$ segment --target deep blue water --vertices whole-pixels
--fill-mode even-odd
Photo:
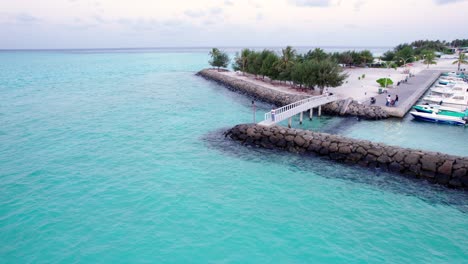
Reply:
[[[223,138],[223,130],[239,123],[252,122],[250,99],[195,76],[195,72],[207,66],[208,55],[202,52],[164,50],[157,52],[56,52],[0,52],[0,263],[204,263],[208,262],[267,263],[276,262],[299,263],[462,263],[468,261],[468,198],[465,193],[434,186],[390,174],[341,165],[318,158],[244,147]],[[410,121],[359,122],[323,117],[303,127],[402,145],[465,154],[466,133],[464,129],[421,124]],[[259,103],[258,120],[271,106]],[[442,132],[451,136],[432,139]]]

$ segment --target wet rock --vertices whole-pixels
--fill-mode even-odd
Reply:
[[[420,156],[419,154],[414,154],[410,153],[412,154],[407,155],[404,159],[405,162],[410,165],[414,165],[418,164]]]
[[[384,164],[385,164],[391,161],[391,159],[386,155],[382,155],[378,157],[377,160],[379,163]]]
[[[294,142],[299,146],[303,146],[305,142],[305,141],[302,136],[297,136],[294,138]]]
[[[347,154],[351,153],[351,148],[348,146],[344,146],[340,147],[338,151],[339,151],[339,153],[343,154]]]
[[[442,174],[449,175],[453,174],[452,173],[452,166],[454,161],[448,160],[447,160],[438,168],[438,172]]]
[[[338,149],[338,144],[336,143],[331,143],[329,147],[330,152],[336,152]]]
[[[389,164],[389,167],[388,167],[391,172],[399,172],[403,171],[404,167],[402,167],[399,163],[395,162],[393,162]]]
[[[453,177],[460,178],[466,175],[467,175],[467,169],[463,168],[459,168],[459,169],[454,170],[453,175]]]
[[[420,161],[424,170],[433,171],[431,172],[436,172],[437,164],[437,163],[439,160],[437,156],[424,155],[421,159]]]
[[[458,179],[453,179],[449,181],[449,186],[452,187],[458,188],[462,187],[462,182]]]
[[[449,175],[439,174],[435,177],[436,182],[440,184],[444,184],[444,185],[449,183],[450,179],[450,176]]]

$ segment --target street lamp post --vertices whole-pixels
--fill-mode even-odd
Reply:
[[[411,56],[405,59],[403,58],[399,58],[401,59],[399,60],[405,64],[402,66],[406,67],[404,68],[407,69],[407,61],[413,58],[416,59],[416,58],[415,56]],[[410,73],[408,69],[408,73],[410,76]]]
[[[382,61],[383,65],[384,63],[387,68],[388,69],[389,69],[391,64],[390,63],[394,62],[392,61]],[[386,76],[385,81],[385,88],[387,88],[387,83],[388,79]]]

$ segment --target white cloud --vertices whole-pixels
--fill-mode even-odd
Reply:
[[[442,0],[394,0],[390,1],[350,0],[225,0],[221,1],[209,0],[188,1],[184,0],[120,0],[92,0],[82,1],[44,0],[39,1],[23,0],[3,1],[0,13],[0,48],[29,47],[27,48],[68,47],[86,47],[163,46],[228,46],[243,45],[247,46],[306,45],[360,45],[389,46],[418,39],[445,39],[466,38],[466,34],[453,25],[460,21],[465,21],[468,8],[468,1]],[[446,18],[427,20],[428,17]]]
[[[323,7],[331,5],[329,0],[289,0],[289,2],[295,5],[303,7]]]
[[[438,4],[442,5],[447,4],[458,2],[468,1],[466,0],[435,0],[435,3]]]

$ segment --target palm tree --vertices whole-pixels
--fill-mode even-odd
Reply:
[[[251,51],[248,49],[243,49],[241,52],[240,58],[242,67],[242,71],[244,75],[245,73],[247,68],[248,56],[250,55]]]
[[[454,64],[458,64],[458,71],[460,71],[461,64],[468,64],[468,62],[466,58],[466,55],[464,53],[460,52],[459,51],[459,56],[457,60],[452,63]]]
[[[281,56],[279,61],[277,61],[276,65],[275,65],[280,73],[280,79],[285,80],[290,80],[290,76],[292,68],[294,64],[294,60],[296,56],[296,51],[290,46],[288,46],[284,49],[282,49],[282,56]]]
[[[433,51],[427,51],[429,52],[425,52],[424,56],[423,54],[424,62],[426,65],[427,63],[427,68],[429,68],[429,65],[432,64],[436,64],[435,57],[435,55]]]
[[[223,52],[216,48],[213,48],[209,53],[210,57],[211,55],[211,59],[209,62],[210,65],[214,67],[217,67],[218,72],[220,68],[221,67],[227,67],[227,66],[229,62],[229,56],[224,52]]]

